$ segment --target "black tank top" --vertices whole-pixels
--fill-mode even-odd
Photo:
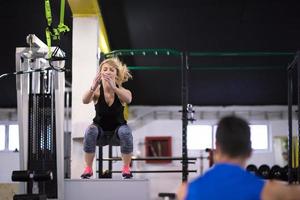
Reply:
[[[95,105],[96,116],[94,117],[93,122],[100,126],[104,131],[111,131],[115,130],[119,126],[127,123],[125,119],[124,120],[124,115],[123,110],[124,112],[124,107],[121,103],[117,95],[115,93],[114,101],[111,106],[108,106],[108,105],[105,101],[103,88],[101,83],[100,88],[100,94],[97,102]]]

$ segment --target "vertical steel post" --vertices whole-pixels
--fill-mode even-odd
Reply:
[[[185,52],[181,54],[181,64],[182,70],[181,68],[182,78],[182,180],[183,182],[188,180],[188,162],[187,157],[188,159],[187,142],[187,132],[188,118],[187,114],[188,94],[188,54],[189,53]]]
[[[288,182],[291,183],[292,181],[292,113],[293,95],[293,81],[292,77],[293,73],[293,68],[289,68],[291,69],[288,69]]]
[[[295,155],[298,153],[298,159],[296,159],[295,160],[295,167],[298,167],[297,172],[297,179],[295,181],[297,180],[299,183],[300,179],[300,169],[299,164],[300,154],[299,156],[300,148],[300,51],[297,51],[296,56],[296,60],[297,78],[297,93],[298,113],[298,136],[297,134],[298,142],[298,148],[296,149],[297,153]],[[296,161],[297,161],[299,162],[296,163]],[[296,156],[294,157],[296,158]]]
[[[98,178],[102,178],[103,170],[103,147],[99,145],[98,158]]]

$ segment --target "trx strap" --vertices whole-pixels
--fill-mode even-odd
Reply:
[[[60,20],[59,24],[57,28],[53,28],[52,25],[52,15],[51,11],[50,0],[45,0],[45,14],[47,22],[46,33],[46,38],[48,49],[48,58],[52,58],[51,51],[52,40],[60,40],[60,35],[70,31],[69,27],[68,26],[64,24],[64,20],[65,4],[65,0],[61,0],[60,9]]]

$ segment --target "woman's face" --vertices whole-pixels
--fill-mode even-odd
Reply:
[[[101,75],[107,76],[114,80],[115,80],[117,75],[117,71],[115,67],[110,65],[111,64],[105,63],[104,63],[101,68]]]

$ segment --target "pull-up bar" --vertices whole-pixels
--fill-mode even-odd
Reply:
[[[158,49],[152,48],[154,49],[125,49],[115,50],[109,53],[105,54],[105,58],[120,56],[182,56],[184,53],[173,49]],[[296,54],[293,52],[189,52],[185,55],[193,57],[249,57],[260,56],[264,57],[271,56],[282,56],[280,57],[289,56],[293,56]],[[202,64],[197,66],[191,65],[191,70],[278,70],[285,69],[285,66],[277,65],[249,65],[237,64],[223,65],[225,64],[220,65],[212,64],[214,65],[208,64]],[[181,70],[180,66],[127,66],[131,70]]]
[[[241,65],[243,64],[237,65],[223,65],[225,64],[219,65],[213,65],[203,64],[201,65],[190,65],[190,70],[197,70],[197,71],[201,70],[205,71],[206,70],[282,70],[286,68],[286,66],[282,65]],[[180,66],[129,66],[127,67],[131,70],[137,70],[148,71],[155,70],[164,71],[168,71],[181,70]]]
[[[204,57],[212,56],[215,57],[230,57],[247,56],[294,56],[295,54],[295,52],[191,52],[187,55],[191,56]]]
[[[153,48],[151,49],[123,49],[111,51],[110,53],[104,54],[106,58],[110,57],[119,56],[150,56],[148,55],[155,56],[180,56],[184,53],[173,49],[159,49]],[[203,57],[213,56],[214,57],[228,57],[249,56],[294,56],[296,52],[240,52],[236,51],[238,52],[190,52],[189,51],[188,56]]]
[[[105,54],[105,57],[108,58],[118,56],[181,56],[182,54],[183,53],[172,49],[119,49],[121,50],[116,50],[112,51],[109,53]]]

